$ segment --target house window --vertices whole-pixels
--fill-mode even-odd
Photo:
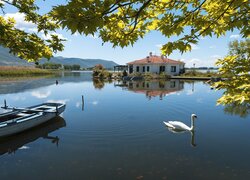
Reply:
[[[137,66],[136,69],[137,72],[139,72],[139,66]]]
[[[145,66],[143,66],[143,72],[145,72]]]
[[[176,86],[175,81],[170,81],[170,88],[175,88]]]
[[[171,66],[171,72],[176,72],[176,66]]]
[[[151,71],[150,70],[150,66],[147,66],[147,72]]]
[[[160,74],[161,72],[165,72],[165,66],[160,66],[159,70]]]

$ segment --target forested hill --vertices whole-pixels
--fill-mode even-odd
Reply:
[[[80,64],[81,68],[88,68],[93,67],[97,64],[101,64],[106,68],[113,68],[113,66],[118,65],[118,64],[113,61],[106,60],[100,59],[88,59],[74,58],[56,57],[52,57],[49,61],[44,59],[43,59],[38,63],[42,64],[46,62],[56,63],[66,65]],[[0,66],[34,66],[34,63],[29,63],[9,53],[9,50],[0,46]]]

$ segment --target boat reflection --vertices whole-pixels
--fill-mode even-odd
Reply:
[[[132,91],[132,92],[145,94],[146,96],[149,100],[154,97],[159,97],[161,101],[163,98],[164,97],[169,94],[175,93],[184,89],[184,82],[179,80],[167,80],[169,81],[161,80],[155,80],[151,81],[128,81],[120,83],[120,82],[114,85],[117,86],[123,87],[123,89],[127,89],[128,91]]]
[[[50,133],[59,129],[66,126],[66,122],[65,121],[62,117],[59,116],[54,118],[49,121],[29,130],[23,132],[12,136],[1,138],[0,139],[0,155],[7,153],[9,154],[14,153],[19,149],[26,146],[24,145],[27,144],[36,140],[41,137],[45,139],[51,140],[51,142],[57,146],[58,146],[59,141],[59,137],[55,136],[49,136],[49,132]]]

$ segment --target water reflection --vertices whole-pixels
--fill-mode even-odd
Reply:
[[[96,89],[100,89],[104,88],[105,84],[106,83],[102,80],[97,78],[94,78],[93,81],[93,85],[95,88]]]
[[[126,87],[128,91],[132,91],[132,92],[145,94],[146,96],[149,100],[154,97],[159,97],[160,100],[162,100],[166,95],[178,92],[178,91],[182,91],[184,88],[184,82],[179,80],[159,81],[153,80],[155,81],[130,81],[121,83],[119,82],[115,85],[117,86]]]
[[[59,129],[66,126],[66,122],[65,121],[62,117],[58,116],[58,117],[51,119],[51,120],[36,127],[16,135],[11,136],[7,138],[0,138],[0,155],[2,155],[6,153],[11,154],[9,153],[14,153],[19,149],[24,149],[28,147],[25,145],[36,140],[41,137],[45,139],[51,140],[51,142],[57,146],[58,146],[59,141],[59,137],[55,136],[49,136],[49,132],[50,133]]]
[[[250,111],[250,104],[246,103],[244,103],[239,105],[237,104],[229,104],[225,106],[224,111],[226,113],[232,115],[238,115],[243,118],[245,118],[249,115]]]
[[[26,135],[24,141],[19,135],[17,140],[13,139],[0,141],[0,153],[14,152],[21,148],[31,148],[26,151],[19,151],[14,155],[1,155],[1,179],[72,179],[79,177],[83,179],[177,179],[234,179],[250,179],[248,156],[250,156],[249,130],[250,122],[249,116],[244,120],[240,116],[230,115],[225,113],[222,106],[216,106],[216,100],[223,94],[223,90],[219,91],[211,91],[210,86],[199,81],[185,81],[183,86],[183,81],[175,81],[175,87],[171,87],[169,82],[144,82],[144,89],[143,82],[115,82],[111,84],[105,83],[102,90],[96,89],[93,85],[91,72],[85,82],[85,75],[68,77],[65,73],[64,77],[57,78],[59,84],[55,86],[55,79],[41,80],[25,82],[23,89],[19,89],[17,94],[8,94],[16,90],[14,86],[5,87],[0,84],[0,93],[4,87],[6,94],[0,94],[0,106],[5,98],[9,104],[21,107],[27,107],[31,105],[50,100],[57,101],[67,101],[67,108],[63,115],[67,120],[67,127],[49,134],[60,138],[59,144],[60,148],[56,149],[57,137],[47,137],[46,131],[37,135]],[[190,125],[186,115],[194,112],[197,113],[202,120],[196,123],[198,128],[195,132],[179,134],[173,134],[163,127],[162,121],[168,119],[181,119],[183,123]],[[150,93],[161,91],[164,98],[164,92],[175,93],[161,101],[159,99],[160,94],[151,97],[151,102],[146,99],[146,90]],[[40,83],[40,88],[33,86],[33,90],[27,90],[30,84]],[[80,111],[82,104],[82,95],[84,95],[85,106],[84,113]],[[138,90],[143,92],[142,94],[134,93]],[[44,135],[49,139],[43,140]],[[198,144],[195,149],[189,146],[195,146]],[[51,81],[51,85],[46,85]],[[47,96],[47,98],[38,99]],[[232,106],[231,110],[235,110]]]
[[[108,84],[112,83],[112,82],[111,78],[110,80],[105,79],[93,78],[93,85],[95,88],[96,89],[100,89],[104,88],[105,84],[106,83],[110,83]]]
[[[178,134],[185,133],[186,133],[190,132],[190,136],[191,136],[190,140],[190,144],[192,147],[196,147],[197,145],[195,142],[195,131],[194,130],[190,131],[185,131],[175,130],[171,128],[167,127],[166,127],[170,132]]]
[[[88,72],[63,72],[56,75],[47,77],[42,77],[30,79],[14,79],[16,78],[6,80],[6,81],[0,83],[0,94],[9,94],[23,92],[32,89],[40,88],[45,86],[56,85],[63,85],[64,83],[71,82],[75,82],[91,81],[92,74]]]
[[[37,91],[33,91],[32,90],[31,95],[39,99],[41,99],[48,98],[51,94],[51,90],[42,91],[36,90]]]

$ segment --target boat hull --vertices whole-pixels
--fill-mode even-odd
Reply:
[[[26,117],[22,118],[18,118],[0,123],[0,137],[12,135],[26,130],[34,127],[46,122],[51,119],[57,116],[62,113],[65,109],[66,105],[64,104],[60,104],[58,107],[58,108],[54,108],[52,112],[52,109],[51,111],[47,110],[46,112],[44,111],[38,112],[39,107],[49,104],[47,103],[35,106],[33,106],[25,109],[32,109],[35,111],[37,108],[37,112],[34,113]],[[23,113],[23,111],[20,111],[20,113]],[[50,105],[52,104],[51,102]]]

